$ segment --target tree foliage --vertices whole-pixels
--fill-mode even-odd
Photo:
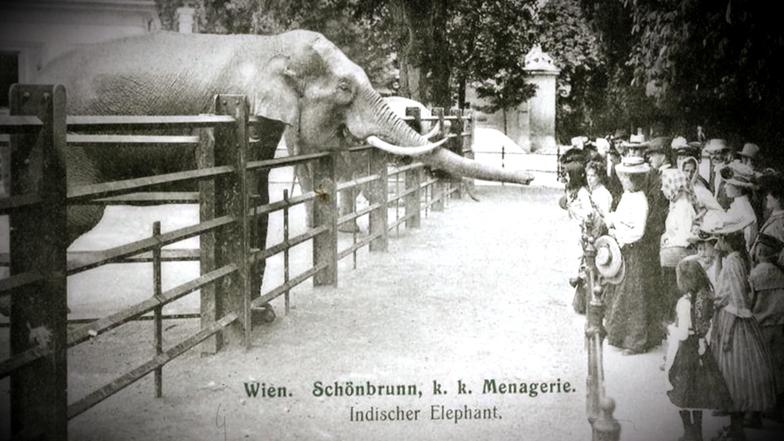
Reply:
[[[571,137],[593,132],[601,126],[603,112],[599,112],[603,99],[602,86],[607,82],[606,67],[606,57],[601,47],[597,33],[590,28],[577,0],[548,1],[539,12],[537,23],[537,39],[543,50],[551,55],[560,71],[557,81],[558,95],[556,117],[557,136],[564,142]]]
[[[488,104],[481,108],[486,111],[492,112],[516,106],[530,98],[535,92],[534,87],[526,83],[526,75],[524,69],[524,57],[536,39],[537,30],[534,24],[537,13],[537,2],[533,0],[490,0],[480,1],[460,0],[453,3],[447,28],[447,33],[450,44],[450,52],[459,63],[455,63],[454,72],[454,81],[456,85],[458,102],[462,103],[465,98],[464,89],[467,84],[475,88],[479,97],[487,100]]]
[[[781,136],[780,120],[784,116],[781,80],[784,69],[779,61],[784,53],[784,34],[777,15],[763,2],[736,0],[712,1],[703,0],[661,1],[640,0],[628,3],[633,21],[633,31],[636,36],[629,63],[633,67],[635,82],[655,99],[657,106],[670,113],[682,113],[684,120],[693,124],[701,122],[707,125],[708,129],[728,137],[752,139],[777,139]]]
[[[582,0],[583,11],[599,38],[606,60],[607,81],[599,88],[605,92],[604,108],[622,124],[657,125],[670,132],[693,137],[695,125],[704,125],[709,135],[729,138],[736,143],[752,140],[762,143],[776,143],[783,134],[780,122],[784,114],[781,58],[784,53],[784,31],[778,22],[780,18],[763,2],[747,0]]]

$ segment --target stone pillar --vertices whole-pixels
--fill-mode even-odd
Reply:
[[[529,77],[529,83],[536,85],[537,89],[534,96],[521,106],[527,106],[529,121],[529,128],[530,150],[533,151],[554,149],[556,145],[555,134],[556,88],[556,78],[560,71],[555,66],[551,57],[542,51],[540,45],[535,45],[525,57],[525,70]]]
[[[176,9],[176,15],[178,22],[178,33],[193,33],[194,29],[194,19],[195,9],[190,7],[181,7]]]

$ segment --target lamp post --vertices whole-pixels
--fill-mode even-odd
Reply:
[[[620,437],[620,424],[613,417],[615,401],[605,395],[603,360],[603,344],[606,333],[603,325],[604,315],[604,283],[597,270],[596,265],[597,250],[595,243],[597,239],[594,226],[595,221],[593,216],[589,216],[582,225],[582,240],[585,264],[585,275],[586,315],[585,338],[588,357],[588,363],[586,409],[588,420],[592,427],[592,441],[618,441]]]

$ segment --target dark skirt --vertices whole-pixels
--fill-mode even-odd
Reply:
[[[730,394],[722,374],[709,348],[700,356],[699,351],[698,336],[692,335],[680,343],[669,372],[669,379],[674,388],[667,392],[669,399],[675,406],[686,409],[729,409],[732,403]]]
[[[671,323],[675,321],[675,310],[678,299],[683,295],[678,289],[677,284],[676,269],[673,267],[661,267],[661,289],[663,297],[662,302],[665,305],[663,315],[664,322]]]
[[[628,349],[634,352],[645,352],[649,349],[661,343],[664,336],[664,328],[661,321],[661,295],[657,295],[653,281],[654,276],[658,274],[659,264],[654,265],[644,246],[636,243],[623,246],[621,251],[624,259],[625,267],[625,276],[619,285],[609,285],[605,295],[606,315],[605,325],[607,332],[608,343],[619,348]]]
[[[760,327],[755,318],[740,318],[720,308],[714,316],[711,340],[711,347],[717,363],[724,377],[732,398],[733,406],[723,410],[739,412],[752,411],[766,411],[776,404],[775,380],[772,368],[772,362],[768,349],[764,343]]]

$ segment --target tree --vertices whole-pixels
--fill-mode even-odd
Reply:
[[[535,94],[534,88],[526,83],[526,75],[524,69],[524,56],[536,40],[536,30],[534,23],[537,13],[537,2],[533,0],[476,1],[462,0],[455,3],[451,12],[451,18],[447,27],[451,53],[461,62],[453,67],[457,93],[457,101],[462,104],[465,100],[465,89],[468,84],[474,86],[479,97],[487,99],[489,104],[480,107],[485,111],[492,112],[517,106]]]
[[[778,22],[778,15],[767,8],[765,3],[748,0],[581,0],[584,12],[595,31],[599,33],[609,72],[605,89],[607,114],[624,115],[617,110],[624,107],[632,112],[622,120],[628,122],[634,119],[652,124],[657,121],[668,131],[691,137],[696,124],[705,126],[709,135],[729,138],[737,145],[750,139],[764,145],[775,145],[784,133],[780,122],[784,116],[784,86],[780,80],[784,71],[778,61],[784,54],[784,32]]]
[[[544,51],[551,55],[560,71],[557,81],[557,88],[559,92],[556,115],[556,125],[558,138],[564,143],[572,137],[589,133],[595,134],[603,132],[600,109],[595,108],[603,102],[602,86],[607,80],[605,58],[596,32],[591,29],[577,0],[549,1],[539,12],[537,39]]]
[[[657,106],[669,112],[680,111],[685,122],[692,125],[702,123],[708,125],[708,130],[739,141],[752,139],[778,141],[782,135],[781,120],[784,116],[781,78],[784,70],[778,61],[784,54],[784,35],[777,17],[761,2],[737,0],[714,1],[696,0],[677,2],[671,0],[663,2],[635,1],[631,10],[636,36],[629,63],[634,67],[635,80],[656,100]]]

